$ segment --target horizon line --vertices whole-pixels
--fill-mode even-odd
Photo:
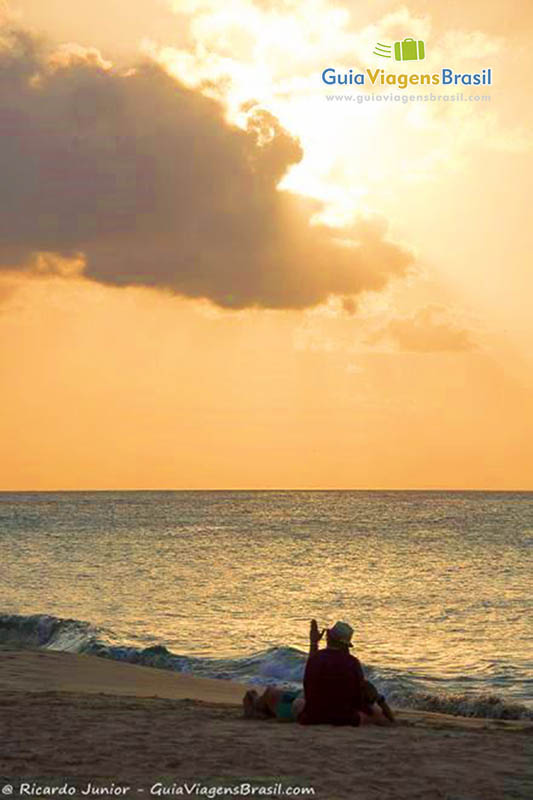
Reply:
[[[99,492],[103,493],[120,492],[186,492],[190,493],[195,492],[305,492],[422,492],[456,492],[533,493],[533,488],[503,488],[435,487],[375,487],[371,488],[359,487],[290,487],[262,487],[244,488],[240,487],[226,488],[199,487],[193,488],[133,488],[64,488],[42,489],[0,489],[0,494],[30,493],[34,494],[38,493]]]

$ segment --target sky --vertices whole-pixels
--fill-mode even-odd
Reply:
[[[532,183],[532,11],[523,2],[344,0],[127,0],[102,1],[14,0],[0,4],[0,439],[0,490],[265,488],[380,489],[533,489],[533,342],[530,187]],[[444,66],[462,74],[493,70],[490,87],[325,86],[320,75],[328,66],[340,73],[382,69],[391,74],[439,73]],[[409,37],[425,41],[425,60],[398,64],[373,53],[376,42],[392,43]],[[434,93],[436,101],[400,102],[377,95],[407,96]],[[360,94],[369,98],[360,103],[326,96]]]

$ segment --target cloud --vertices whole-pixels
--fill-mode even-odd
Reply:
[[[121,286],[140,285],[165,289],[192,298],[206,298],[223,307],[301,308],[316,305],[332,295],[351,295],[383,288],[392,277],[404,275],[414,259],[409,250],[386,239],[386,225],[373,219],[360,219],[346,230],[310,223],[321,207],[318,202],[276,188],[282,177],[303,156],[299,143],[284,130],[273,115],[256,107],[249,112],[246,130],[227,123],[220,103],[180,84],[156,64],[147,60],[127,71],[114,69],[96,50],[71,45],[50,53],[44,43],[23,31],[5,27],[0,33],[0,204],[0,264],[26,266],[37,252],[55,254],[54,258],[84,264],[84,275],[101,283]]]
[[[367,343],[374,343],[385,338],[394,340],[401,350],[415,352],[464,351],[473,349],[473,344],[467,331],[463,329],[448,318],[445,309],[436,305],[430,305],[409,316],[395,318],[384,327],[373,334]]]
[[[16,293],[18,288],[16,281],[10,280],[0,279],[0,308],[11,300]]]

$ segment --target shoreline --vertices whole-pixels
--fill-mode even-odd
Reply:
[[[190,700],[202,703],[241,707],[242,697],[249,688],[262,688],[255,685],[220,679],[200,677],[185,673],[105,658],[91,654],[82,654],[49,649],[29,648],[13,648],[8,645],[0,645],[0,691],[27,692],[32,694],[49,693],[99,694],[117,697],[150,698],[174,700]],[[504,729],[516,731],[533,730],[533,722],[528,719],[503,719],[487,717],[463,716],[419,709],[395,707],[394,711],[402,721],[412,724],[431,724],[451,726],[463,729]]]
[[[263,790],[262,796],[283,796],[289,786],[312,789],[315,797],[327,800],[430,799],[495,800],[510,797],[527,800],[533,796],[533,726],[531,722],[458,717],[424,711],[398,710],[398,724],[390,728],[335,728],[243,719],[240,703],[246,686],[228,681],[201,678],[84,655],[54,651],[1,649],[0,654],[0,784],[11,783],[15,796],[25,796],[20,783],[34,785],[33,796],[58,794],[60,786],[68,786],[62,794],[82,795],[83,787],[92,786],[85,796],[155,794],[153,786],[160,783],[160,796],[220,796],[225,787],[232,796],[250,796],[244,784]]]

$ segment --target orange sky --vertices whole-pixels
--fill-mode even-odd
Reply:
[[[99,12],[98,3],[41,2],[12,2],[0,38],[0,70],[6,157],[0,163],[11,188],[0,238],[0,377],[2,388],[0,489],[153,488],[533,488],[533,341],[530,202],[532,173],[530,20],[519,2],[514,16],[505,2],[492,3],[489,14],[481,3],[292,2],[133,1],[137,13]],[[412,35],[426,42],[428,72],[445,65],[466,73],[492,66],[491,103],[369,105],[326,102],[319,76],[324,66],[381,68],[371,45]],[[13,25],[45,35],[42,52],[7,32]],[[145,66],[126,76],[124,71],[144,59]]]

